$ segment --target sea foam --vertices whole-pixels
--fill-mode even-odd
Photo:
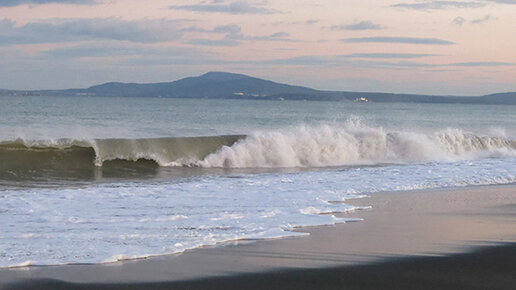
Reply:
[[[299,227],[317,225],[328,225],[348,221],[337,217],[333,213],[354,211],[362,208],[347,205],[345,200],[362,197],[370,192],[408,190],[476,185],[505,184],[516,182],[516,158],[489,158],[478,160],[467,160],[452,162],[435,162],[347,168],[340,168],[286,174],[282,173],[220,176],[204,176],[178,180],[92,184],[88,187],[48,189],[35,188],[1,191],[2,201],[0,205],[0,227],[4,230],[0,235],[0,262],[0,266],[18,265],[28,260],[37,265],[76,263],[95,263],[114,261],[113,257],[141,258],[146,256],[180,252],[192,248],[240,239],[265,239],[303,234],[292,230]]]
[[[349,123],[343,127],[328,126],[312,127],[303,126],[279,131],[257,132],[237,142],[231,146],[224,146],[218,151],[209,155],[194,164],[203,167],[231,167],[235,168],[270,167],[313,167],[359,165],[370,165],[386,163],[403,163],[437,161],[451,161],[466,160],[490,157],[516,157],[516,142],[501,136],[494,137],[480,136],[457,129],[448,129],[429,134],[403,131],[394,131],[388,132],[380,127],[370,127],[355,123]]]

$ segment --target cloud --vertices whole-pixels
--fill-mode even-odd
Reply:
[[[497,20],[498,18],[491,15],[485,15],[484,17],[472,20],[471,23],[472,24],[481,24],[492,21]],[[466,24],[466,19],[462,17],[456,17],[452,22],[452,24],[454,24],[458,26],[462,26],[465,22]]]
[[[484,17],[477,19],[472,20],[471,23],[474,24],[481,24],[489,21],[496,20],[497,18],[491,15],[485,15]]]
[[[431,56],[437,56],[439,55],[431,54],[424,54],[404,53],[352,53],[354,54],[343,55],[340,57],[353,58],[370,58],[377,59],[375,58],[384,59],[393,59],[400,58],[404,59],[419,58]]]
[[[451,45],[456,43],[450,41],[434,38],[424,38],[402,37],[363,37],[359,38],[351,38],[343,39],[342,41],[350,43],[397,43],[410,44],[431,45]]]
[[[217,59],[218,54],[193,47],[157,46],[150,46],[146,44],[140,44],[134,43],[129,46],[125,43],[121,43],[111,42],[112,43],[98,42],[94,43],[88,42],[88,43],[65,47],[50,49],[34,55],[29,58],[30,61],[45,62],[70,66],[98,65],[109,66],[136,66],[141,67],[171,65],[194,65],[210,63],[220,63],[225,61]]]
[[[88,19],[57,19],[46,21],[28,23],[22,26],[17,26],[13,20],[5,19],[0,21],[0,45],[13,44],[45,43],[103,39],[108,40],[118,40],[147,43],[161,42],[173,40],[181,38],[182,33],[178,27],[178,21],[162,19],[152,20],[147,19],[130,21],[117,18],[90,18]]]
[[[456,25],[461,26],[466,22],[466,19],[460,16],[459,16],[455,18],[454,18],[452,22],[452,23]]]
[[[275,26],[294,25],[313,25],[318,23],[321,21],[318,19],[307,19],[309,20],[299,21],[277,21],[265,23],[261,24],[261,26]]]
[[[202,2],[197,4],[191,5],[175,5],[169,6],[169,9],[178,10],[197,12],[203,12],[207,13],[216,12],[220,13],[243,14],[272,14],[279,13],[279,11],[273,9],[269,9],[264,7],[254,6],[246,2],[242,1],[238,1],[225,4],[218,4],[223,1],[215,1],[210,4],[206,4]]]
[[[195,39],[191,39],[185,42],[188,44],[206,46],[237,46],[241,43],[237,40],[228,38],[218,39],[206,39],[199,38]]]
[[[362,21],[357,23],[346,25],[341,25],[331,26],[330,29],[333,30],[378,30],[383,29],[383,27],[370,21]]]
[[[339,63],[343,61],[341,58],[333,56],[305,55],[307,56],[302,56],[287,58],[277,59],[271,60],[259,61],[256,63],[261,63],[279,65],[289,65],[312,66],[334,66],[339,65]]]
[[[305,55],[296,57],[279,59],[260,61],[255,63],[278,65],[301,66],[324,67],[349,67],[372,68],[393,68],[400,69],[434,67],[434,65],[417,62],[401,61],[363,60],[350,58],[345,55],[326,56],[316,55]]]
[[[289,35],[288,33],[284,32],[277,32],[272,34],[268,37],[273,38],[279,38],[288,37]]]
[[[297,42],[297,40],[289,38],[289,34],[285,32],[277,32],[269,35],[259,36],[246,36],[240,33],[236,34],[229,33],[222,39],[205,39],[201,38],[191,39],[185,42],[193,45],[212,46],[237,46],[243,41],[267,41],[290,42]]]
[[[487,1],[496,3],[501,4],[516,4],[516,0],[485,0]]]
[[[185,42],[188,44],[206,46],[237,46],[240,44],[240,40],[244,39],[244,36],[241,32],[241,27],[235,24],[229,24],[227,25],[223,25],[217,26],[213,29],[209,29],[194,27],[190,27],[183,30],[186,32],[196,32],[218,34],[226,34],[222,39],[200,38],[196,38],[190,39]]]
[[[503,62],[460,62],[462,63],[457,63],[447,64],[447,66],[452,66],[471,67],[490,67],[509,66],[514,66],[516,65],[515,63]]]
[[[270,41],[289,42],[297,42],[298,40],[290,38],[289,36],[291,36],[286,32],[277,32],[272,34],[263,36],[248,36],[243,39],[247,40],[264,41]]]
[[[183,32],[191,32],[210,33],[221,33],[238,34],[241,32],[241,28],[239,25],[235,24],[229,24],[227,25],[219,25],[212,29],[208,29],[194,26],[182,29]]]
[[[284,65],[293,66],[302,66],[323,67],[327,68],[332,67],[349,67],[372,68],[393,68],[404,69],[418,67],[433,67],[433,65],[418,62],[400,61],[365,60],[361,59],[355,59],[346,55],[335,55],[331,56],[315,55],[305,55],[296,57],[276,59],[252,62],[254,64]]]
[[[63,4],[84,4],[89,5],[96,4],[100,1],[96,0],[3,0],[1,1],[0,2],[0,7],[10,7],[22,5],[26,4],[31,5],[38,5],[54,3]]]
[[[15,55],[19,59],[18,63],[25,63],[52,64],[70,67],[85,66],[108,66],[112,67],[120,65],[125,66],[129,65],[138,66],[156,66],[168,64],[184,64],[221,63],[225,61],[218,59],[218,54],[209,50],[205,50],[193,47],[188,47],[166,46],[162,45],[156,46],[146,44],[134,43],[130,44],[119,42],[111,42],[98,41],[94,42],[88,42],[76,45],[50,49],[29,55],[23,54]],[[8,47],[0,48],[0,52],[3,49],[14,49]]]
[[[59,58],[65,58],[69,59],[71,58],[94,57],[129,56],[135,55],[139,55],[149,53],[149,49],[144,49],[137,47],[118,46],[112,45],[89,45],[87,46],[77,46],[57,48],[41,52],[41,54],[45,56],[49,56]]]
[[[425,1],[427,2],[407,3],[400,3],[392,5],[390,7],[401,8],[419,10],[434,10],[446,9],[469,8],[477,8],[486,6],[486,3],[477,2],[473,2],[451,1]]]
[[[239,34],[241,31],[241,27],[235,24],[229,24],[227,25],[223,25],[215,27],[212,31],[216,33],[224,33],[235,34]]]
[[[195,45],[212,46],[235,46],[239,45],[241,41],[249,40],[250,41],[273,41],[294,42],[298,40],[289,38],[289,33],[282,31],[273,33],[269,35],[255,36],[248,36],[241,33],[241,27],[235,24],[230,24],[228,25],[217,26],[212,29],[208,29],[196,27],[189,27],[183,30],[185,32],[194,32],[218,34],[225,34],[224,38],[220,39],[204,38],[194,38],[186,41],[186,43]]]
[[[92,43],[90,42],[84,44],[55,48],[40,52],[41,55],[48,56],[52,56],[58,58],[104,57],[119,56],[123,57],[128,56],[174,56],[178,57],[193,56],[199,56],[202,54],[203,56],[212,55],[212,53],[201,51],[190,47],[158,46],[150,46],[146,44],[138,44],[134,43],[130,45],[114,42],[106,43],[102,41]]]
[[[179,65],[192,68],[192,66],[202,66],[215,64],[216,65],[225,65],[230,64],[229,62],[212,58],[207,58],[202,56],[196,55],[176,55],[178,56],[170,55],[142,55],[138,57],[129,58],[118,61],[117,65],[125,67],[133,68],[158,67],[164,67],[177,66]]]
[[[478,62],[448,63],[428,63],[403,60],[394,61],[370,59],[356,59],[350,58],[345,55],[324,56],[320,55],[306,55],[296,57],[276,59],[252,62],[252,64],[288,66],[293,66],[323,68],[345,68],[349,69],[353,68],[368,69],[402,70],[403,71],[419,69],[423,71],[436,71],[444,69],[449,70],[453,68],[461,67],[465,68],[468,67],[472,68],[477,67],[494,67],[515,66],[516,64],[504,62],[492,62],[488,61]]]

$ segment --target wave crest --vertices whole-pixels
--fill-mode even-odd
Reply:
[[[495,137],[479,136],[456,129],[448,129],[444,131],[431,134],[426,134],[410,132],[387,132],[382,128],[348,125],[342,128],[338,128],[330,126],[312,127],[303,126],[287,131],[263,132],[255,133],[229,147],[228,145],[195,164],[204,167],[227,167],[238,168],[261,167],[310,167],[360,165],[368,165],[386,163],[401,163],[435,161],[451,161],[492,157],[511,157],[516,156],[516,142],[511,141],[504,137]]]
[[[311,167],[369,165],[388,163],[403,163],[437,161],[451,161],[495,157],[516,157],[516,142],[501,135],[497,137],[480,136],[458,129],[449,129],[428,134],[404,131],[387,131],[380,127],[365,126],[358,121],[352,119],[342,126],[333,126],[327,125],[315,127],[303,126],[281,130],[256,132],[248,136],[237,135],[202,137],[133,139],[98,139],[86,140],[64,139],[34,141],[19,139],[8,142],[0,142],[0,171],[8,172],[19,170],[46,169],[69,170],[90,170],[95,167],[117,166],[122,167],[138,165],[143,167],[154,166],[175,167],[264,168]]]

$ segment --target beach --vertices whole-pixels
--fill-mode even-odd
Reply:
[[[516,0],[450,1],[274,1],[242,0],[157,1],[97,0],[0,0],[0,193],[0,290],[108,289],[516,289],[516,60],[516,40],[507,28],[516,27]]]
[[[150,257],[145,259],[103,264],[80,264],[57,266],[39,266],[4,269],[0,270],[1,289],[263,289],[489,289],[512,289],[516,283],[516,268],[512,262],[516,256],[516,186],[511,185],[373,193],[362,199],[346,200],[347,204],[372,207],[340,215],[358,220],[331,226],[306,227],[295,230],[311,234],[306,236],[267,240],[230,242],[186,251],[180,254]]]

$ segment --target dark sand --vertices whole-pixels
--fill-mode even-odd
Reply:
[[[311,236],[252,242],[241,242],[188,251],[183,254],[155,257],[137,261],[129,261],[104,265],[76,265],[20,268],[0,270],[0,288],[5,289],[333,289],[516,289],[516,199],[516,186],[490,186],[450,190],[399,192],[374,194],[367,198],[346,201],[350,204],[370,205],[374,208],[344,215],[365,220],[333,226],[304,228],[299,231],[309,232]]]
[[[516,283],[516,268],[513,261],[516,256],[516,245],[510,245],[487,248],[466,254],[457,254],[444,257],[426,257],[398,259],[366,265],[348,266],[317,269],[280,270],[272,272],[249,274],[227,277],[217,277],[184,281],[120,284],[88,284],[70,283],[53,280],[43,280],[27,281],[14,285],[12,289],[136,289],[309,289],[515,289]]]

